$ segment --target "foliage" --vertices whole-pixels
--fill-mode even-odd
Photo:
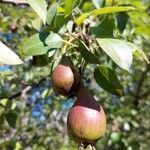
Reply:
[[[72,106],[74,99],[63,97],[55,94],[51,88],[50,75],[53,70],[59,62],[63,54],[65,54],[70,57],[75,65],[79,70],[84,79],[86,86],[90,89],[94,96],[103,106],[107,116],[107,131],[105,136],[97,143],[96,148],[108,150],[126,149],[130,150],[134,149],[145,150],[149,148],[149,132],[150,127],[149,122],[150,107],[149,96],[150,92],[149,87],[150,80],[149,76],[150,66],[148,62],[150,55],[149,51],[150,43],[150,34],[149,3],[145,0],[141,1],[137,0],[116,1],[110,0],[95,0],[89,1],[79,0],[72,1],[70,0],[52,1],[38,0],[40,1],[30,0],[26,1],[31,5],[24,5],[1,4],[0,13],[1,18],[0,35],[0,40],[17,53],[25,63],[17,66],[11,66],[15,62],[17,65],[18,57],[11,51],[9,58],[5,52],[1,54],[5,59],[0,58],[0,62],[4,64],[0,66],[0,149],[34,149],[39,150],[44,149],[73,150],[79,148],[76,144],[68,139],[66,128],[66,119],[68,110]],[[4,52],[1,48],[0,46],[0,52]]]

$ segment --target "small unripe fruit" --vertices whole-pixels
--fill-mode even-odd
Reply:
[[[72,93],[77,91],[80,85],[81,79],[81,78],[77,70],[73,65],[71,61],[68,57],[64,56],[58,65],[54,70],[52,74],[52,78],[51,76],[52,82],[52,87],[55,92],[61,95],[68,96],[72,94]]]
[[[70,110],[68,115],[67,122],[68,132],[71,137],[77,142],[82,143],[93,144],[103,136],[105,132],[106,128],[106,118],[105,113],[103,109],[94,98],[89,91],[85,88],[81,88],[78,92],[77,99],[76,101]]]

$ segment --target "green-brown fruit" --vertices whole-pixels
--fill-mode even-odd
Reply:
[[[80,75],[69,58],[65,56],[64,55],[62,59],[56,68],[54,70],[52,74],[52,78],[51,76],[52,82],[52,87],[55,92],[61,95],[68,96],[72,94],[73,93],[77,92],[77,91],[79,88],[81,83],[81,79]]]
[[[89,144],[93,144],[103,136],[105,132],[106,128],[106,118],[105,113],[103,109],[94,98],[89,91],[85,88],[81,88],[78,93],[77,96],[77,100],[72,107],[69,112],[67,120],[67,127],[69,135],[73,138],[76,142]]]

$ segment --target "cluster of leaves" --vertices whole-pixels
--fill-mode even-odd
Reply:
[[[23,48],[21,54],[25,57],[30,56],[34,56],[33,60],[36,64],[41,66],[46,65],[50,62],[55,66],[52,62],[55,62],[56,57],[59,58],[65,53],[71,57],[74,56],[74,57],[78,56],[77,61],[81,68],[85,68],[88,63],[97,65],[94,71],[94,76],[98,84],[107,91],[116,95],[122,96],[122,87],[119,82],[116,75],[114,70],[107,65],[105,66],[101,66],[100,51],[103,50],[109,57],[113,62],[122,68],[129,71],[133,59],[133,55],[135,52],[141,54],[138,56],[142,57],[148,61],[142,50],[133,44],[129,42],[125,41],[127,37],[121,36],[126,26],[127,20],[122,23],[121,18],[124,14],[126,20],[128,18],[126,12],[129,11],[139,11],[138,9],[132,6],[128,6],[118,5],[111,3],[103,1],[93,1],[93,3],[88,2],[84,1],[66,1],[59,1],[61,2],[52,1],[49,8],[47,4],[44,0],[37,2],[33,0],[29,0],[27,1],[39,16],[36,20],[40,18],[43,23],[40,22],[36,23],[36,28],[39,32],[27,39],[23,44]],[[83,61],[84,65],[80,64],[80,60]],[[90,9],[85,7],[88,7],[85,5],[90,5]],[[114,13],[120,13],[117,15],[113,16]],[[41,60],[45,59],[45,62],[41,61]]]
[[[36,13],[28,8],[21,9],[21,15],[13,13],[10,16],[11,9],[8,9],[8,16],[2,8],[3,25],[0,29],[2,31],[7,31],[7,22],[5,18],[11,22],[13,17],[16,18],[14,23],[18,24],[17,31],[12,31],[24,35],[28,38],[24,41],[24,37],[20,40],[23,41],[19,47],[19,54],[25,63],[16,68],[10,73],[6,75],[2,70],[0,74],[1,78],[0,107],[0,120],[2,124],[2,129],[0,143],[0,148],[11,147],[18,149],[31,147],[34,149],[74,149],[75,145],[71,143],[67,143],[68,140],[63,127],[65,123],[62,119],[61,112],[66,120],[66,109],[69,109],[70,103],[60,102],[59,99],[65,99],[55,95],[52,91],[49,85],[45,84],[50,81],[46,76],[50,76],[51,72],[55,67],[64,53],[69,56],[85,78],[85,82],[90,88],[97,99],[104,105],[107,116],[108,124],[108,128],[106,136],[97,144],[97,148],[114,149],[144,149],[148,148],[147,141],[149,136],[146,132],[149,130],[148,115],[148,109],[149,103],[147,100],[138,102],[139,99],[143,99],[148,92],[147,90],[149,79],[143,84],[144,80],[149,69],[143,62],[139,63],[143,58],[148,61],[141,48],[149,55],[148,51],[149,43],[149,27],[150,21],[148,15],[148,3],[142,4],[139,0],[131,1],[123,1],[117,2],[110,0],[94,0],[90,1],[78,0],[64,0],[47,2],[43,0],[26,0]],[[3,44],[1,42],[0,45],[3,49],[0,48],[0,52],[4,57],[0,57],[0,63],[5,64],[22,63],[22,61]],[[23,89],[26,87],[24,91],[20,90],[21,96],[18,101],[14,101],[15,94],[20,88]],[[22,25],[20,21],[25,12],[26,18],[30,18],[31,20]],[[15,49],[5,38],[2,38],[3,42]],[[133,54],[137,59],[132,66]],[[113,95],[122,96],[123,92],[125,95],[119,99]],[[43,77],[46,81],[44,86],[40,81],[43,83]],[[130,71],[131,75],[124,71],[125,70]],[[101,86],[97,87],[95,80]],[[27,94],[28,88],[32,91]],[[7,99],[13,99],[12,103]],[[143,77],[140,76],[142,70]],[[34,91],[38,90],[41,94]],[[138,16],[142,15],[142,19]],[[40,90],[40,86],[44,87]],[[47,120],[43,119],[43,115]],[[17,5],[17,10],[20,8]],[[114,95],[109,94],[107,92],[114,94]]]

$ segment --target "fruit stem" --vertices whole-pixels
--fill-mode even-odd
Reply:
[[[92,144],[91,146],[90,144],[86,146],[82,145],[79,146],[79,150],[96,150],[96,149]]]

